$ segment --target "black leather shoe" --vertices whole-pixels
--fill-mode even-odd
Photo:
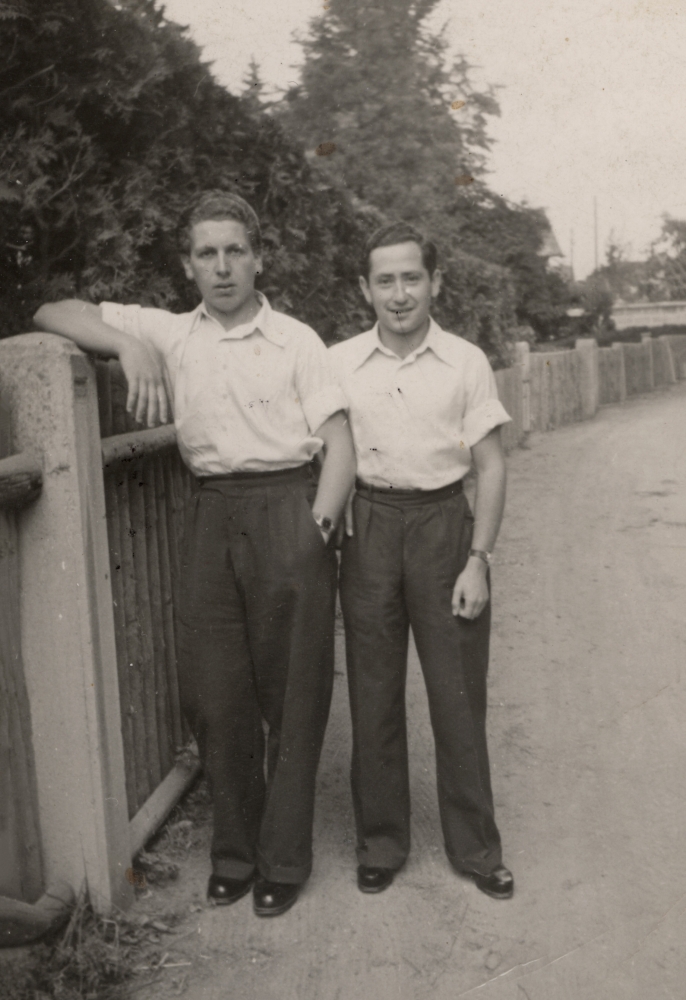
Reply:
[[[360,865],[357,870],[357,884],[361,892],[366,893],[380,893],[390,886],[393,881],[394,875],[394,870],[381,867],[371,867]]]
[[[272,882],[260,877],[255,882],[253,889],[254,912],[259,916],[266,917],[279,915],[291,908],[296,901],[302,888],[301,884],[291,884]]]
[[[481,891],[494,898],[499,899],[507,899],[512,897],[514,890],[514,881],[512,873],[504,866],[500,865],[487,875],[482,875],[470,872],[470,876]]]
[[[220,876],[214,874],[210,876],[207,893],[208,899],[212,901],[217,905],[229,905],[239,900],[248,893],[254,880],[254,875],[251,874],[247,879],[242,880],[238,880]]]

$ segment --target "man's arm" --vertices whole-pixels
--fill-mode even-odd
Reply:
[[[356,458],[347,415],[344,411],[338,411],[326,420],[316,432],[316,436],[323,438],[325,453],[317,493],[313,506],[314,516],[328,517],[336,525],[353,486],[356,470]]]
[[[477,486],[475,505],[475,523],[472,544],[473,549],[492,551],[499,531],[504,509],[506,490],[506,466],[498,426],[471,448],[476,470]],[[470,556],[464,569],[457,579],[453,592],[452,603],[453,614],[470,619],[478,617],[488,602],[489,596],[487,581],[487,565],[480,557]]]
[[[99,307],[76,299],[42,305],[33,319],[39,329],[66,337],[86,351],[119,358],[126,377],[128,388],[127,409],[139,423],[147,417],[148,426],[152,427],[159,422],[166,423],[168,418],[168,404],[160,360],[147,346],[135,338],[103,322]]]

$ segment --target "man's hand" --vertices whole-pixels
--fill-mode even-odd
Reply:
[[[56,303],[47,303],[40,307],[34,318],[37,328],[66,337],[79,346],[83,350],[104,356],[118,357],[126,376],[128,388],[127,409],[140,424],[146,420],[149,427],[168,422],[169,408],[159,357],[143,343],[135,338],[103,322],[100,308],[91,303],[75,300],[64,300]]]
[[[458,577],[452,594],[452,615],[463,617],[471,620],[477,618],[485,607],[489,599],[489,594],[487,582],[487,565],[478,557],[471,556],[462,572]]]
[[[341,548],[345,536],[349,537],[353,537],[353,512],[352,508],[355,491],[353,488],[348,496],[344,510],[344,514],[338,526],[337,531],[336,543],[338,548]]]
[[[129,337],[118,355],[128,384],[127,411],[132,414],[137,422],[142,423],[147,419],[147,427],[154,427],[159,423],[163,424],[167,422],[169,409],[160,360],[144,344]]]

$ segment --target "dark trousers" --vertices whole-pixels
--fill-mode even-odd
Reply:
[[[410,807],[405,704],[405,688],[409,631],[412,627],[427,690],[431,722],[435,739],[439,808],[447,856],[458,871],[488,874],[501,862],[500,837],[495,823],[486,738],[486,681],[489,649],[490,605],[474,621],[452,616],[451,599],[454,585],[468,558],[474,520],[459,483],[423,494],[359,488],[353,501],[354,535],[344,542],[341,577],[341,600],[345,624],[348,677],[353,729],[352,788],[358,840],[358,861],[365,865],[399,869],[410,850]]]
[[[329,710],[333,679],[333,639],[336,561],[332,547],[325,544],[309,509],[317,487],[308,466],[282,472],[214,478],[202,481],[187,508],[178,632],[180,695],[183,709],[198,743],[201,759],[212,787],[214,806],[212,861],[214,874],[237,879],[247,878],[256,867],[269,880],[301,884],[311,872],[315,778]],[[266,780],[264,721],[268,727]]]

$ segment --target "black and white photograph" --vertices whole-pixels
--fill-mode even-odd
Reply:
[[[0,0],[0,1000],[682,1000],[686,995],[686,688],[686,124],[679,101],[686,82],[686,8],[676,0],[288,0]]]

